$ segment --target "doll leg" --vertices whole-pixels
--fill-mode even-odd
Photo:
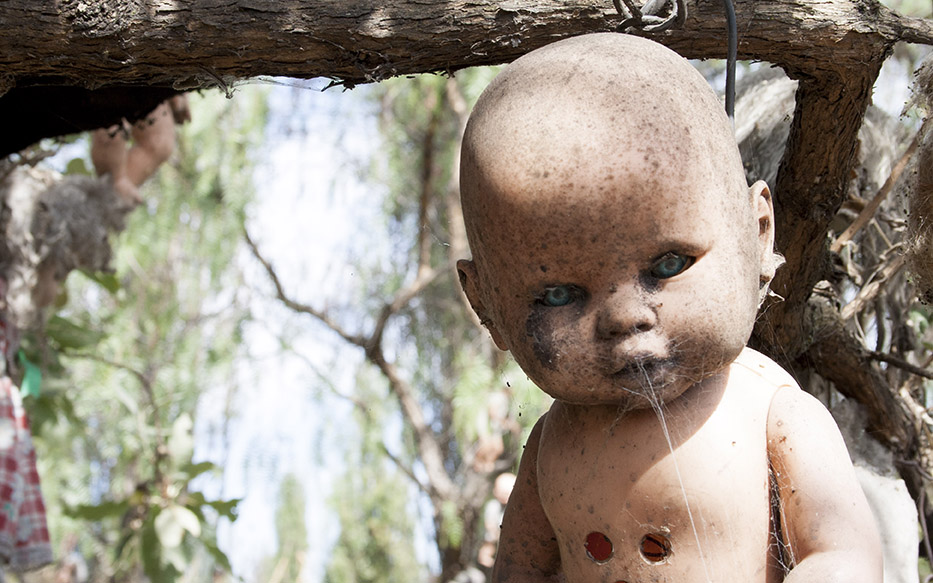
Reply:
[[[101,176],[109,175],[115,188],[120,195],[135,205],[141,202],[135,188],[126,190],[127,143],[128,133],[126,129],[118,124],[109,128],[94,130],[92,137],[91,158],[97,174]]]
[[[154,173],[157,168],[168,159],[175,147],[175,120],[172,110],[167,102],[163,102],[144,119],[135,123],[132,129],[133,145],[128,152],[126,167],[126,177],[133,187],[137,188]]]

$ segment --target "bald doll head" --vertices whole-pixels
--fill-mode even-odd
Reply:
[[[501,349],[509,349],[528,375],[553,397],[579,403],[616,402],[620,395],[643,395],[645,384],[675,392],[723,367],[738,355],[751,333],[762,287],[774,274],[771,200],[767,188],[760,183],[748,188],[730,124],[715,94],[689,63],[665,47],[638,37],[610,33],[582,36],[554,43],[518,59],[492,82],[475,106],[462,144],[461,197],[473,259],[458,264],[467,296]]]
[[[463,142],[461,190],[471,243],[480,247],[487,229],[481,227],[485,208],[507,193],[518,194],[539,190],[543,186],[564,186],[570,174],[583,168],[594,173],[590,182],[598,189],[598,181],[623,172],[648,172],[659,179],[678,173],[685,181],[716,181],[723,201],[738,202],[747,190],[741,160],[729,122],[720,103],[704,79],[687,61],[662,45],[633,36],[609,33],[576,37],[549,45],[517,60],[491,83],[474,108]]]

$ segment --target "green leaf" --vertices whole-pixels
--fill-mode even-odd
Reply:
[[[173,505],[168,508],[174,515],[177,522],[188,532],[195,537],[199,537],[201,534],[201,523],[195,514],[189,509],[179,505]]]
[[[21,391],[24,396],[30,396],[36,398],[40,397],[40,388],[42,380],[42,375],[39,368],[27,358],[23,350],[18,350],[19,363],[24,367],[24,373],[22,381]]]
[[[170,566],[163,564],[162,548],[156,526],[154,521],[147,521],[141,532],[141,548],[140,548],[143,570],[152,583],[173,583],[177,581],[178,572]],[[155,517],[157,522],[162,512]]]
[[[220,516],[225,517],[232,521],[236,520],[238,516],[238,505],[242,499],[232,499],[226,500],[206,501],[205,504],[217,511]]]
[[[74,158],[66,164],[65,174],[72,175],[81,175],[90,176],[91,172],[89,171],[83,158]]]
[[[181,544],[185,530],[195,537],[199,537],[201,533],[201,524],[196,515],[190,510],[182,506],[171,504],[159,513],[154,522],[155,529],[162,546],[168,548],[176,548]]]
[[[155,532],[162,547],[173,548],[180,545],[184,535],[184,528],[176,519],[176,515],[167,508],[162,510],[155,518],[154,523]]]
[[[216,544],[202,539],[202,544],[218,565],[228,572],[233,571],[228,556],[223,551],[222,552]]]
[[[80,349],[95,345],[105,337],[105,334],[99,331],[89,329],[68,320],[60,316],[56,315],[50,318],[46,327],[46,333],[48,337],[56,342],[61,348],[68,349]]]
[[[120,501],[105,502],[97,505],[80,505],[72,507],[65,507],[65,514],[73,518],[81,519],[95,522],[110,517],[118,517],[123,516],[130,506],[126,500]]]
[[[162,549],[163,557],[171,566],[175,570],[179,572],[184,572],[187,568],[189,562],[185,555],[182,551],[182,547],[176,547],[174,548],[166,548]]]
[[[183,465],[180,471],[187,475],[189,481],[204,473],[214,470],[217,466],[213,463],[209,461],[205,461],[194,464],[190,463]]]
[[[139,543],[136,539],[136,532],[131,530],[125,530],[114,548],[114,556],[119,560],[124,557],[124,553],[130,554],[132,546],[130,543]]]
[[[926,331],[930,324],[929,319],[926,314],[918,310],[911,310],[909,313],[909,320],[914,327],[918,335],[922,335]]]
[[[96,283],[108,291],[112,295],[117,293],[121,287],[120,281],[115,273],[92,272],[84,270],[79,270],[83,275],[90,280]]]
[[[139,409],[138,403],[123,386],[118,386],[114,388],[113,394],[114,398],[125,406],[130,413],[135,415]]]

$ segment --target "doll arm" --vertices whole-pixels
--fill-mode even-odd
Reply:
[[[832,417],[820,402],[799,388],[783,387],[774,395],[768,415],[768,449],[779,491],[782,533],[793,554],[792,569],[785,579],[785,583],[817,582],[880,583],[883,578],[882,549],[875,521],[855,474],[844,442]]]
[[[537,423],[533,429],[526,444],[514,486],[505,510],[497,554],[492,576],[492,583],[544,583],[557,581],[560,568],[559,550],[553,529],[544,512],[539,498],[537,480],[537,456],[541,430],[546,414]]]

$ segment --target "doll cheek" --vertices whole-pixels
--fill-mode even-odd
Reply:
[[[545,368],[549,370],[556,370],[558,350],[552,322],[546,315],[544,309],[537,309],[532,311],[526,320],[525,326],[526,336],[530,342],[535,359]]]

